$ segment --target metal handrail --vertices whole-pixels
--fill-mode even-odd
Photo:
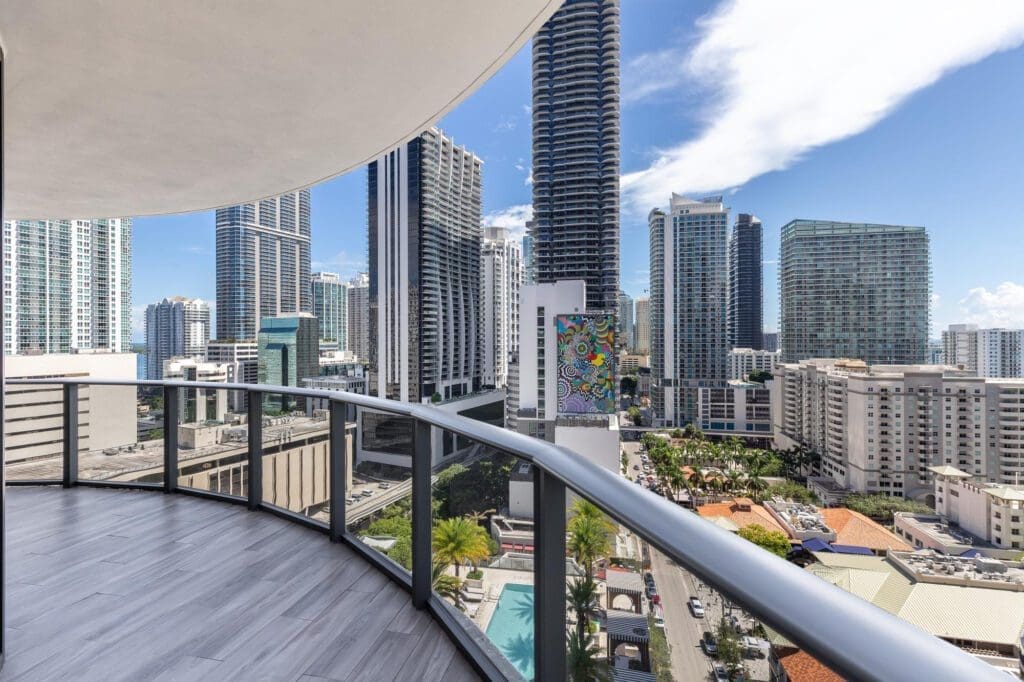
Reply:
[[[946,642],[748,542],[657,495],[644,490],[567,448],[425,405],[405,403],[351,393],[294,387],[206,382],[44,378],[6,380],[7,385],[109,385],[244,391],[248,393],[279,393],[300,397],[311,397],[412,418],[419,424],[443,429],[532,463],[535,468],[535,491],[542,487],[557,497],[562,485],[587,499],[676,562],[841,675],[856,680],[977,680],[1006,678],[993,667]],[[557,541],[559,522],[542,510],[553,508],[537,499],[536,540],[536,604],[538,629],[551,626],[542,616],[564,610],[564,594],[541,584],[555,585],[560,574],[564,584],[564,556],[543,543]],[[537,639],[537,679],[547,679],[545,672],[564,672],[564,652],[543,651],[548,640]],[[422,592],[423,576],[418,576],[414,538],[413,599],[426,602]],[[426,529],[428,537],[418,539],[429,544],[429,524],[414,523],[414,528]],[[414,510],[417,483],[414,476]],[[427,604],[433,611],[436,599]]]

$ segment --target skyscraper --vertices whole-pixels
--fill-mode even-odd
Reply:
[[[3,222],[4,270],[4,354],[49,353],[67,353],[73,350],[108,349],[114,352],[129,352],[131,345],[132,227],[130,218],[89,220],[24,220]]]
[[[632,350],[634,349],[635,330],[634,327],[634,302],[632,298],[623,291],[620,291],[618,301],[617,319],[618,327],[618,340],[620,347]]]
[[[217,336],[220,341],[255,339],[261,319],[285,314],[310,311],[310,194],[308,189],[250,203],[218,209],[216,213]]]
[[[164,299],[158,303],[147,305],[145,323],[146,363],[146,378],[152,380],[162,379],[164,375],[164,362],[174,357],[195,357],[204,355],[210,336],[210,310],[208,304],[200,299],[190,299],[178,296]]]
[[[655,208],[649,216],[650,238],[652,374],[652,400],[655,412],[655,424],[661,426],[682,426],[697,421],[699,388],[725,385],[728,376],[726,318],[728,286],[727,254],[728,234],[728,211],[720,197],[711,197],[696,201],[673,193],[668,214]]]
[[[312,274],[311,281],[311,296],[312,312],[319,322],[319,339],[337,341],[339,349],[347,349],[348,317],[348,285],[340,280],[339,274],[322,272]]]
[[[651,304],[649,297],[645,296],[643,297],[638,297],[635,301],[634,340],[633,341],[635,352],[639,354],[651,354]]]
[[[737,218],[729,242],[729,285],[728,324],[729,346],[735,348],[747,348],[758,350],[763,347],[762,239],[762,224],[756,216],[740,213]]]
[[[532,229],[533,221],[527,221],[526,225],[528,232],[522,239],[522,258],[524,265],[524,277],[523,284],[527,285],[535,283],[536,277],[536,269],[534,245],[534,239],[529,233]]]
[[[258,383],[279,386],[302,386],[301,380],[319,376],[319,328],[316,318],[307,312],[262,319],[258,335]],[[305,402],[286,395],[267,393],[264,397],[264,404],[268,409],[286,410],[301,406]]]
[[[369,358],[369,278],[366,272],[357,274],[348,284],[348,312],[346,348],[355,354],[359,362],[367,362]]]
[[[519,294],[523,281],[524,268],[520,241],[512,238],[508,230],[503,228],[489,227],[484,230],[481,255],[481,276],[482,372],[484,385],[503,387],[508,385],[508,367],[510,354],[516,350],[518,343],[519,309]]]
[[[381,397],[417,402],[437,396],[444,400],[477,391],[482,384],[480,320],[481,186],[481,160],[434,127],[400,147],[380,157],[369,165],[368,198],[370,348],[370,391]]]
[[[959,366],[981,377],[998,378],[1015,378],[1024,377],[1024,330],[995,328],[981,329],[975,324],[952,324],[942,334],[943,360],[945,364]]]
[[[567,0],[533,38],[533,227],[537,284],[569,279],[582,279],[586,281],[587,310],[616,313],[619,283],[619,0]]]
[[[845,223],[828,221],[795,220],[782,227],[779,274],[780,304],[780,345],[785,363],[812,358],[846,358],[862,360],[869,364],[917,364],[925,362],[929,327],[930,272],[928,235],[923,227]]]

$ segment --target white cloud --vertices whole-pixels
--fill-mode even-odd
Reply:
[[[668,48],[663,50],[641,54],[628,61],[623,67],[621,100],[624,105],[629,105],[652,95],[672,89],[682,84],[686,77],[685,60],[685,51],[681,48]]]
[[[532,105],[528,104],[525,104],[521,105],[523,112],[526,116],[531,116],[532,114]]]
[[[336,272],[344,278],[349,278],[360,272],[366,271],[368,267],[366,256],[354,254],[347,251],[343,250],[337,253],[333,256],[325,260],[318,261],[314,260],[311,264],[311,270],[315,272],[322,271]]]
[[[493,129],[493,132],[503,133],[505,132],[509,132],[515,129],[517,125],[516,117],[503,114],[500,117],[498,122]]]
[[[1024,42],[1024,3],[1019,0],[977,0],[971,3],[924,0],[865,0],[843,3],[820,0],[730,0],[698,22],[698,41],[685,57],[674,51],[651,53],[650,63],[665,70],[660,76],[650,75],[631,96],[636,97],[682,83],[705,90],[710,104],[702,113],[703,127],[696,137],[656,152],[656,160],[646,169],[622,177],[623,196],[638,213],[667,202],[671,192],[703,192],[738,186],[763,173],[788,167],[814,148],[860,133],[886,116],[914,92],[933,83],[948,72]],[[675,67],[670,60],[674,53],[681,60]]]
[[[532,168],[528,172],[527,176],[524,180],[524,185],[528,186],[532,186],[533,182],[534,182]]]
[[[1008,281],[1000,284],[991,291],[984,287],[971,288],[965,297],[960,300],[960,311],[964,322],[975,323],[983,327],[997,327],[1024,328],[1024,285]]]
[[[132,334],[133,338],[144,338],[145,332],[145,321],[147,305],[136,305],[131,308],[132,326]]]
[[[481,222],[482,226],[501,227],[509,229],[515,238],[522,238],[526,232],[525,223],[533,218],[533,209],[532,204],[522,204],[508,207],[487,213],[482,218]]]

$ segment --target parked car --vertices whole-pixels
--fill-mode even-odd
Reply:
[[[659,605],[661,604],[660,595],[655,592],[651,598],[652,603],[655,605]]]
[[[640,466],[638,465],[633,465],[633,470],[638,471],[640,470]]]
[[[719,664],[715,664],[713,668],[712,679],[716,682],[730,682],[729,676],[726,670],[723,666]]]
[[[646,591],[646,595],[648,599],[653,599],[654,596],[656,596],[657,592],[655,584],[653,582],[647,584]]]
[[[744,656],[751,657],[761,658],[765,657],[768,644],[763,640],[750,636],[743,636],[740,643],[743,648]]]
[[[718,651],[715,637],[711,631],[704,631],[703,636],[700,642],[701,647],[706,655],[713,657],[717,656]]]
[[[643,577],[645,582],[650,583],[654,581],[653,575],[652,573],[648,571],[649,572],[645,572]]]
[[[661,629],[665,628],[663,607],[661,605],[657,605],[653,610],[655,627]]]
[[[702,618],[706,615],[702,604],[698,598],[694,597],[690,597],[688,604],[690,610],[693,616],[697,618]]]

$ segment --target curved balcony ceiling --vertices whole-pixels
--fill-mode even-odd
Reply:
[[[245,202],[308,186],[359,166],[430,126],[477,88],[523,46],[560,5],[561,0],[443,0],[311,1],[302,3],[182,0],[164,3],[139,3],[132,0],[5,0],[0,3],[0,44],[5,54],[4,209],[6,218],[138,216],[196,210]]]

